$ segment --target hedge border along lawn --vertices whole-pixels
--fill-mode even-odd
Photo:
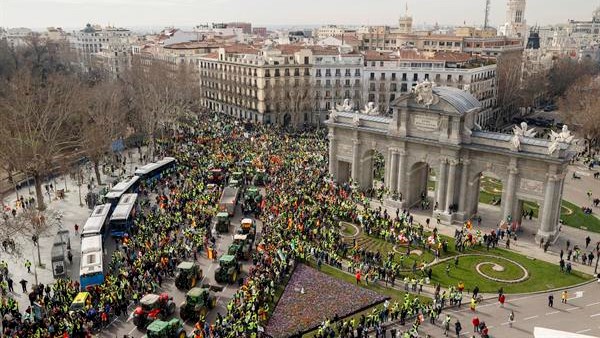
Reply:
[[[584,213],[579,206],[565,200],[562,200],[561,207],[561,219],[565,225],[597,233],[600,233],[600,219],[595,215],[589,215]],[[496,200],[501,197],[501,192],[498,193],[492,190],[503,187],[497,180],[490,177],[483,177],[481,180],[481,188],[479,200],[480,203],[491,204],[492,199],[496,196]],[[533,210],[533,217],[538,218],[539,207],[536,203],[529,201],[524,201],[523,210]]]

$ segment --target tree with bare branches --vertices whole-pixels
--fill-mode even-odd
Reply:
[[[83,110],[81,125],[81,134],[80,145],[83,152],[92,164],[98,185],[102,185],[100,170],[100,164],[109,150],[113,141],[124,135],[125,129],[122,88],[114,82],[103,81],[85,89],[83,93],[87,108]]]
[[[595,77],[587,76],[582,78],[569,87],[559,101],[560,112],[563,117],[565,122],[574,127],[586,140],[589,148],[596,148],[600,146],[600,94],[600,77]]]
[[[0,160],[4,161],[16,171],[24,173],[35,180],[36,196],[39,210],[44,210],[45,206],[42,188],[43,179],[77,146],[79,129],[77,126],[78,116],[81,112],[80,84],[75,76],[56,73],[51,73],[40,76],[27,69],[17,71],[10,82],[6,81],[1,85],[0,100]]]
[[[502,114],[497,114],[496,125],[502,124],[504,119],[520,107],[521,99],[521,89],[522,63],[522,54],[519,52],[515,52],[511,53],[505,53],[500,56],[497,61],[498,97],[497,102]]]
[[[156,140],[162,132],[174,127],[178,119],[184,116],[196,105],[196,101],[199,97],[198,83],[194,68],[185,64],[180,65],[168,63],[160,60],[154,60],[134,58],[130,69],[124,77],[125,93],[125,98],[131,113],[132,124],[137,130],[142,132],[149,137],[149,142],[152,159],[156,154]]]
[[[560,97],[574,84],[580,79],[587,76],[597,74],[600,72],[600,68],[597,63],[587,60],[581,62],[568,58],[563,58],[556,61],[550,70],[548,75],[549,87],[549,93],[550,97]]]

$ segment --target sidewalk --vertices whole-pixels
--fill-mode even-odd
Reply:
[[[51,192],[51,200],[46,193],[44,195],[48,210],[62,215],[61,222],[46,232],[39,240],[39,245],[42,267],[38,266],[37,261],[38,257],[37,250],[30,237],[20,233],[14,238],[15,242],[20,249],[20,255],[13,254],[0,251],[0,260],[4,260],[8,263],[9,275],[13,280],[14,293],[8,293],[17,300],[22,311],[26,309],[29,304],[28,294],[23,293],[19,281],[23,279],[27,281],[27,291],[31,292],[31,288],[35,283],[35,272],[37,271],[38,282],[46,285],[54,282],[51,263],[51,251],[55,235],[59,229],[67,229],[70,233],[71,251],[73,255],[73,261],[71,265],[67,262],[67,276],[73,280],[79,280],[80,248],[79,236],[74,233],[74,225],[78,224],[80,233],[91,212],[86,205],[80,206],[78,185],[67,176],[56,177],[52,182],[44,182],[43,185],[52,183],[55,189],[65,189],[65,179],[67,188],[63,200],[57,199],[55,193]],[[133,164],[127,159],[126,175],[132,175],[135,167],[140,165],[136,150],[131,150],[135,153],[131,157]],[[86,182],[81,187],[82,202],[85,202],[85,196],[88,192],[87,183],[90,177],[94,175],[93,170],[85,169]],[[5,197],[4,203],[14,208],[17,196],[14,191]],[[29,193],[29,189],[26,187],[19,190],[19,194],[26,197],[35,196],[34,188],[31,187],[32,194]],[[101,174],[104,185],[109,181],[113,181],[117,178]],[[28,273],[24,263],[28,259],[32,262],[31,273]]]

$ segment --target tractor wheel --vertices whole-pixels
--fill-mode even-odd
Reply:
[[[168,305],[167,309],[168,311],[167,316],[172,315],[175,311],[176,306],[174,302],[169,302]]]
[[[177,333],[176,337],[179,338],[186,338],[186,333],[184,329],[182,328],[180,328]]]
[[[234,271],[231,276],[231,283],[235,283],[237,280],[237,271]]]
[[[198,314],[199,314],[199,319],[205,318],[203,319],[205,319],[208,312],[207,308],[206,307],[202,307],[204,308],[201,308]]]
[[[196,286],[196,282],[197,282],[196,276],[193,276],[191,279],[190,285],[190,289]]]
[[[217,303],[217,299],[213,297],[210,303],[211,309],[214,309],[216,307]]]
[[[181,308],[180,311],[180,317],[184,322],[187,321],[188,317],[188,315],[187,310],[186,312],[184,308]]]

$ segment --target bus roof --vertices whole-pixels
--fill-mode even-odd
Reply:
[[[148,174],[149,173],[159,168],[163,167],[172,163],[175,162],[175,158],[171,157],[166,157],[161,160],[154,163],[150,163],[143,166],[139,168],[135,171],[135,175],[139,176]]]
[[[137,194],[125,194],[121,199],[119,204],[116,206],[110,219],[111,221],[116,220],[127,220],[132,211],[135,206],[135,203],[137,199]]]
[[[114,186],[113,187],[106,195],[105,197],[108,198],[118,198],[127,190],[139,180],[139,176],[134,176],[129,179],[125,181],[120,182]]]
[[[101,229],[105,225],[107,218],[111,205],[109,204],[102,205],[96,206],[89,218],[87,220],[83,227],[81,235],[82,237],[99,234]]]
[[[98,252],[102,253],[102,236],[98,235],[94,236],[84,237],[81,240],[81,250],[82,254],[84,254],[94,252]]]
[[[81,259],[80,271],[80,275],[92,274],[94,273],[103,272],[102,259],[102,251],[97,252],[82,254]]]

